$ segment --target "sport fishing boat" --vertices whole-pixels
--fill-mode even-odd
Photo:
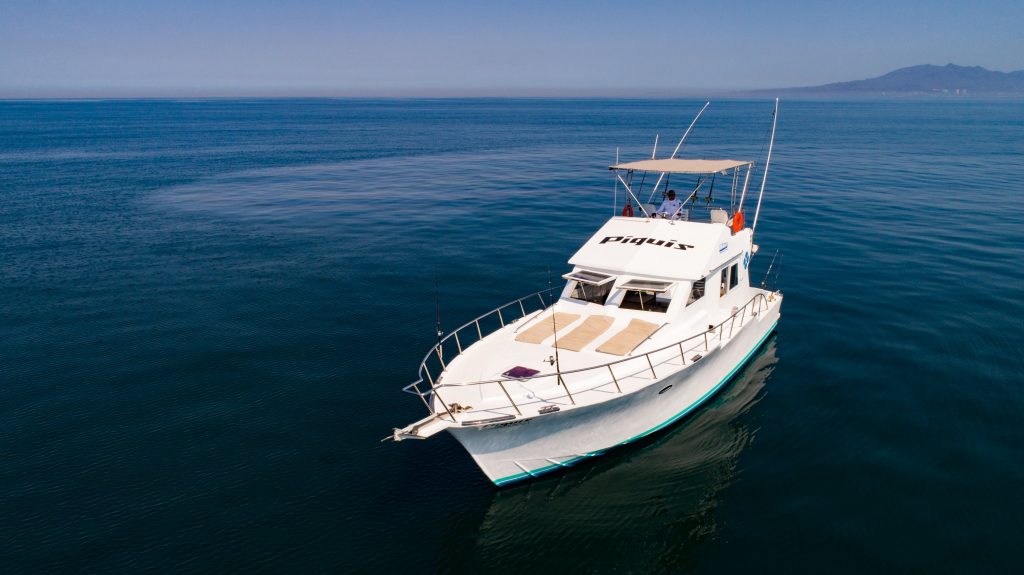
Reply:
[[[419,397],[430,414],[392,433],[388,440],[425,439],[447,430],[458,440],[493,484],[504,485],[565,467],[657,432],[686,416],[719,391],[750,360],[774,330],[780,317],[782,293],[750,285],[750,261],[758,251],[754,237],[773,147],[778,107],[776,100],[769,146],[751,227],[744,224],[744,206],[755,162],[729,159],[692,159],[675,157],[700,115],[695,118],[669,158],[656,158],[657,142],[652,158],[610,165],[627,201],[569,260],[573,270],[563,276],[566,282],[557,295],[550,288],[513,301],[476,318],[437,340],[420,364],[418,379],[403,390]],[[709,179],[724,178],[732,183],[729,207],[699,206],[698,193]],[[697,183],[686,199],[664,202],[657,211],[650,201],[673,177],[694,177]],[[659,173],[647,203],[640,200],[644,180]]]

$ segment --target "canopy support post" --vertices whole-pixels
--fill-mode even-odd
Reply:
[[[618,180],[614,180],[613,199],[613,216],[618,212],[617,203],[617,192]],[[618,165],[619,163],[619,147],[616,147],[615,164]]]
[[[644,209],[643,205],[639,200],[625,181],[617,171],[616,173],[616,177],[624,186],[626,190],[633,199],[637,204],[641,211],[648,217],[651,215]]]

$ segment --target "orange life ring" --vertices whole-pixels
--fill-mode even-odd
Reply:
[[[736,212],[733,217],[732,222],[732,232],[737,233],[743,229],[744,222],[742,212]]]

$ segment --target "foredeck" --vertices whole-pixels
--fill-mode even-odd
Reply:
[[[643,388],[657,380],[689,367],[706,355],[727,344],[748,323],[773,304],[776,294],[750,287],[748,301],[740,308],[689,316],[684,323],[664,323],[631,351],[621,355],[596,351],[636,320],[650,321],[654,313],[560,300],[553,306],[527,312],[522,303],[532,295],[497,309],[521,311],[517,318],[501,317],[501,328],[485,336],[479,323],[491,313],[476,319],[448,336],[445,342],[455,343],[459,354],[444,359],[451,349],[443,344],[428,354],[421,367],[430,389],[418,389],[422,379],[405,389],[422,397],[430,410],[441,419],[461,426],[480,425],[525,418],[602,402]],[[577,351],[563,348],[565,337],[594,317],[609,317],[611,323]],[[558,331],[536,342],[516,340],[518,336],[544,322],[551,322],[553,313],[573,315],[572,321],[557,325]],[[504,374],[517,367],[538,371],[533,376],[515,377]],[[442,371],[437,379],[432,378],[428,364],[433,358]]]
[[[449,364],[443,380],[447,384],[457,384],[478,381],[509,379],[512,384],[509,389],[525,393],[536,392],[557,385],[553,378],[541,378],[537,381],[525,382],[501,375],[516,367],[525,367],[543,373],[549,371],[571,372],[621,359],[627,356],[598,352],[598,348],[606,342],[616,338],[638,314],[621,312],[612,316],[604,306],[592,304],[581,305],[560,301],[554,306],[560,315],[570,313],[576,318],[537,343],[516,340],[519,335],[534,327],[546,327],[552,323],[552,308],[532,313],[469,347]],[[486,386],[470,386],[452,390],[450,394],[454,401],[476,403],[490,399],[485,392]],[[586,334],[569,343],[584,343],[578,351],[566,348],[568,338],[588,328],[596,320],[609,324],[603,329],[593,329],[593,338]],[[658,341],[660,337],[656,331],[649,341]],[[656,324],[656,328],[666,327]],[[546,331],[552,333],[549,326]]]

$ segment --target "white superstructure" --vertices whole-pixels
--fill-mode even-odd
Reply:
[[[404,389],[419,396],[430,413],[426,418],[393,432],[392,439],[426,438],[445,430],[453,434],[495,484],[501,485],[563,467],[648,435],[680,419],[714,394],[749,360],[774,329],[780,316],[782,294],[751,286],[748,266],[758,247],[753,242],[754,230],[743,224],[743,205],[754,164],[743,161],[676,158],[672,157],[617,164],[611,167],[626,193],[628,209],[610,219],[568,260],[573,267],[560,294],[540,292],[514,301],[473,320],[440,340],[421,363],[419,380]],[[643,172],[661,173],[651,192],[652,199],[662,179],[673,174],[697,174],[698,186],[682,195],[683,207],[670,218],[653,217],[653,204],[642,202],[632,175]],[[722,178],[733,184],[728,209],[709,206],[697,208],[699,192],[708,178]]]

